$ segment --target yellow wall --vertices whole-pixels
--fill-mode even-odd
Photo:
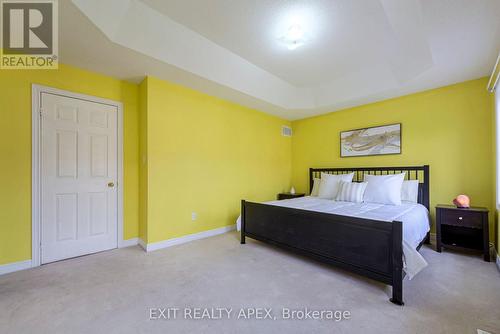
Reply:
[[[125,239],[137,237],[138,233],[138,94],[138,86],[132,84],[61,64],[59,70],[0,70],[0,150],[1,154],[0,171],[0,264],[31,259],[31,84],[34,83],[110,99],[123,102],[124,106],[124,230]]]
[[[233,224],[238,214],[242,198],[258,201],[274,199],[278,192],[289,189],[291,180],[300,192],[308,189],[308,168],[330,166],[375,166],[431,164],[431,204],[448,203],[458,193],[469,193],[473,204],[494,208],[494,153],[493,101],[485,91],[486,79],[481,79],[311,118],[293,122],[294,138],[281,137],[281,125],[291,125],[287,121],[151,77],[146,78],[140,86],[61,64],[59,70],[13,71],[0,71],[0,150],[2,158],[0,166],[0,264],[31,259],[31,84],[35,83],[124,102],[124,239],[139,237],[147,243],[155,242]],[[403,123],[403,154],[394,156],[339,158],[339,131],[396,122]],[[198,221],[191,221],[191,212],[198,212]]]
[[[492,169],[494,165],[494,159],[492,154],[493,130],[491,125],[493,108],[492,101],[486,90],[487,80],[483,78],[454,85],[340,111],[312,118],[292,122],[294,133],[292,147],[292,184],[300,191],[308,191],[308,168],[313,167],[334,167],[420,165],[429,163],[431,170],[431,209],[438,203],[449,203],[458,194],[464,193],[469,195],[473,205],[489,207],[490,211],[490,223],[493,227],[494,197],[494,183]],[[341,131],[391,123],[402,123],[402,155],[340,158],[340,149],[339,136]]]
[[[148,100],[147,105],[147,127],[148,207],[147,242],[151,243],[224,226],[233,225],[239,213],[241,199],[259,200],[273,200],[278,192],[288,189],[291,176],[291,138],[281,136],[281,126],[290,122],[176,85],[148,76],[147,81]],[[191,221],[191,212],[198,212],[198,221]]]
[[[262,113],[153,78],[147,78],[140,86],[61,64],[59,70],[13,71],[0,71],[0,152],[3,157],[0,166],[0,265],[31,259],[31,84],[35,83],[80,93],[121,101],[124,107],[124,239],[139,237],[146,242],[153,242],[233,224],[239,211],[239,199],[266,200],[274,198],[277,193],[288,188],[291,175],[291,139],[280,136],[281,125],[291,123]],[[198,212],[198,220],[191,223],[191,212]]]

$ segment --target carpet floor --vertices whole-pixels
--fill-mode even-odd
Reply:
[[[404,307],[389,303],[391,289],[385,285],[249,239],[246,245],[240,245],[238,235],[234,232],[145,254],[138,246],[115,250],[53,263],[36,268],[0,276],[0,333],[282,333],[477,333],[477,328],[493,333],[500,334],[500,275],[494,263],[485,263],[481,257],[445,251],[440,254],[426,246],[420,251],[430,264],[411,281],[404,279]],[[292,310],[303,312],[306,308],[311,311],[323,311],[323,319],[302,319],[306,314],[295,312],[296,319],[286,319]],[[261,313],[266,319],[247,318],[255,308],[268,310]],[[189,316],[212,316],[212,319],[184,319],[184,311]],[[170,310],[170,319],[165,319],[169,308],[179,308],[176,319]],[[233,309],[228,319],[227,310]],[[217,308],[227,309],[218,313]]]

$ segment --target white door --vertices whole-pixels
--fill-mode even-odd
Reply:
[[[41,121],[41,238],[41,264],[111,249],[117,247],[117,193],[115,184],[117,179],[117,107],[48,93],[41,93],[42,116]]]

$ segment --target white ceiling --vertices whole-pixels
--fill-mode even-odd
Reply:
[[[147,73],[289,119],[296,119],[485,76],[491,71],[500,47],[500,0],[317,0],[313,1],[269,0],[242,1],[228,0],[73,0],[73,4],[60,1],[60,45],[61,61],[129,80],[139,81]],[[277,40],[287,31],[293,17],[298,17],[307,35],[307,43],[296,50],[289,50]]]
[[[142,0],[142,1],[178,22],[271,73],[296,86],[316,86],[329,83],[334,78],[346,75],[362,67],[374,66],[390,57],[388,43],[396,38],[381,0],[361,0],[271,1],[267,0],[251,1],[217,0],[204,1],[202,7],[199,0],[170,1],[160,0]],[[309,41],[303,46],[293,51],[289,50],[278,41],[291,24],[294,17],[304,17],[302,26],[309,34]],[[402,11],[402,15],[408,16],[412,19],[416,18],[419,22],[411,26],[405,21],[404,25],[415,31],[412,36],[425,40],[425,32],[419,8],[414,12],[409,13]],[[405,1],[409,4],[419,4],[415,1]],[[428,44],[422,46],[427,48],[429,57]]]

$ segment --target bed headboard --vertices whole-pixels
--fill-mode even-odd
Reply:
[[[314,178],[321,178],[321,173],[336,174],[345,174],[354,172],[353,182],[363,182],[363,174],[380,175],[398,174],[401,173],[406,172],[405,180],[419,180],[419,184],[418,203],[422,204],[430,211],[430,171],[429,165],[425,165],[421,166],[388,167],[367,167],[345,168],[309,168],[310,190],[312,190]]]

